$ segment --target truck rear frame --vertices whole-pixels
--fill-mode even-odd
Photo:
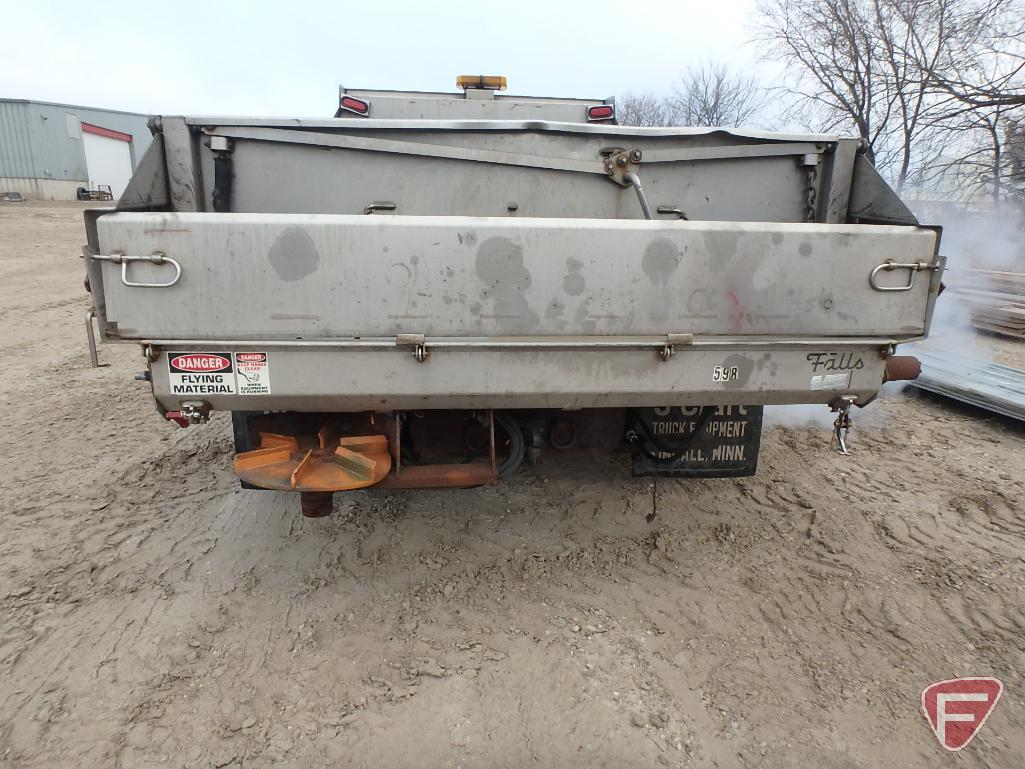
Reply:
[[[101,339],[142,344],[158,410],[184,423],[205,421],[211,410],[233,411],[240,455],[271,457],[310,474],[316,461],[340,467],[346,489],[401,475],[403,415],[455,410],[488,435],[486,472],[468,476],[450,468],[409,485],[467,485],[493,479],[512,440],[506,417],[495,440],[495,412],[518,415],[516,428],[548,419],[541,435],[525,430],[527,449],[556,446],[552,425],[598,420],[641,448],[646,469],[686,475],[686,445],[709,427],[709,409],[750,408],[750,420],[763,404],[822,403],[839,412],[837,438],[851,405],[869,404],[886,378],[913,376],[913,367],[893,355],[897,344],[923,338],[928,329],[943,267],[937,228],[921,226],[871,167],[856,141],[832,136],[621,127],[606,123],[493,120],[374,119],[370,117],[321,120],[158,117],[154,141],[116,209],[88,212],[87,270]],[[660,445],[652,426],[671,409],[699,411],[701,420],[671,419],[695,432]],[[250,423],[281,423],[281,411],[319,422],[301,437],[250,428]],[[294,489],[318,492],[282,466],[276,472]],[[354,414],[361,434],[338,435],[336,427]],[[355,441],[367,435],[385,436],[384,444]]]

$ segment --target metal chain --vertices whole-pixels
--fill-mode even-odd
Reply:
[[[817,194],[815,184],[817,176],[817,166],[812,165],[807,167],[807,189],[806,212],[806,221],[812,223],[816,221],[816,200]]]

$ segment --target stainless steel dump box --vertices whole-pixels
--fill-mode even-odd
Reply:
[[[920,226],[860,153],[858,142],[832,136],[625,128],[605,123],[487,120],[368,119],[297,120],[165,117],[154,121],[155,139],[116,210],[90,213],[87,262],[102,339],[144,344],[159,409],[202,418],[211,409],[246,411],[358,412],[433,409],[556,409],[866,402],[876,395],[896,344],[926,335],[942,269],[937,229]]]
[[[869,400],[881,383],[885,352],[896,343],[925,335],[939,275],[936,230],[917,226],[858,153],[856,142],[821,136],[742,135],[684,129],[630,129],[608,125],[485,121],[163,119],[153,147],[116,211],[97,217],[90,266],[104,338],[145,343],[151,352],[155,396],[168,411],[180,407],[161,354],[166,350],[267,351],[270,392],[211,394],[212,408],[366,409],[483,407],[826,402],[842,391]],[[612,179],[605,161],[624,151],[636,153],[630,162],[656,219],[646,221],[635,188]],[[850,223],[852,193],[861,220],[906,220],[898,224]],[[416,346],[431,356],[423,364],[408,353]]]

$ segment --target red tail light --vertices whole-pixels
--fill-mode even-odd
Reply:
[[[614,105],[595,105],[587,108],[587,121],[597,121],[613,119],[615,115]]]
[[[364,116],[369,115],[370,106],[370,102],[350,96],[346,95],[340,99],[340,109]]]

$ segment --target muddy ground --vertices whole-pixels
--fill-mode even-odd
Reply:
[[[775,423],[765,430],[760,472],[750,479],[652,482],[630,477],[623,459],[544,463],[501,486],[467,491],[367,492],[338,495],[332,518],[307,521],[291,495],[240,490],[232,476],[229,420],[221,414],[208,426],[181,430],[156,415],[145,384],[131,379],[144,366],[137,347],[102,346],[103,369],[90,369],[82,329],[81,204],[23,204],[0,206],[0,476],[3,486],[0,544],[0,764],[19,767],[636,766],[731,767],[1013,767],[1025,762],[1025,450],[1025,428],[932,398],[888,393],[856,431],[852,458],[829,452],[825,428]],[[942,752],[919,710],[919,691],[930,682],[961,675],[996,675],[1007,689],[979,738],[960,756]],[[1025,344],[984,340],[1004,361],[1025,366]]]

